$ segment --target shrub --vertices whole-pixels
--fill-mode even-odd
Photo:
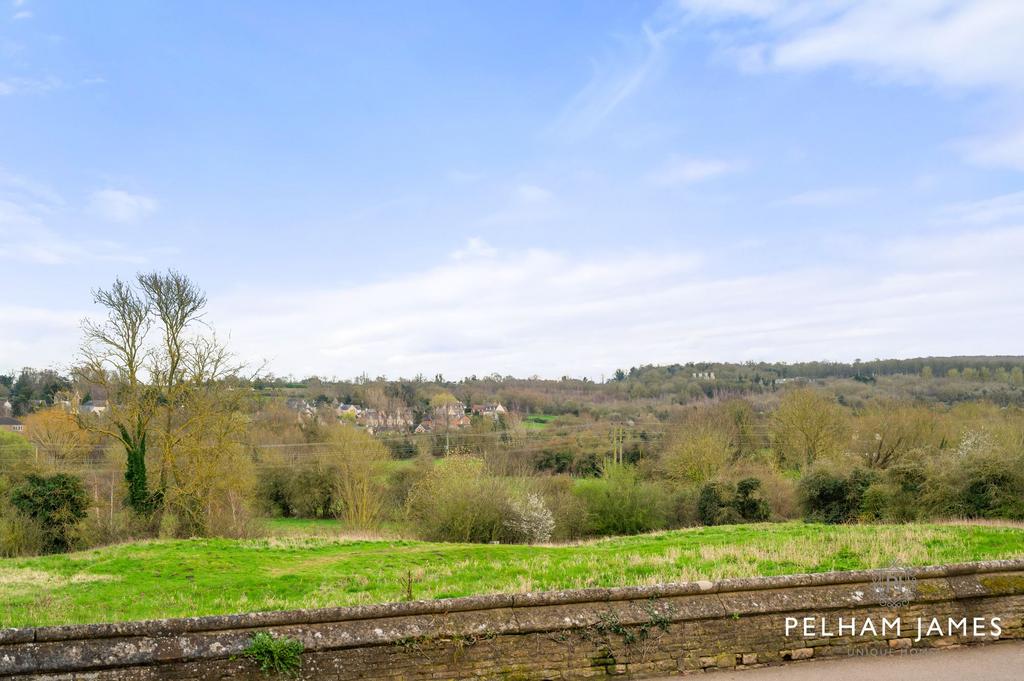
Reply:
[[[513,499],[511,506],[511,512],[506,521],[506,528],[517,542],[531,544],[550,542],[555,525],[554,517],[541,496],[535,493],[528,493],[523,499]]]
[[[263,673],[275,673],[296,676],[301,666],[301,656],[304,651],[304,645],[296,639],[288,637],[276,637],[266,632],[258,632],[253,638],[249,646],[242,651],[241,655],[252,661]]]
[[[602,478],[579,480],[574,491],[582,499],[587,510],[588,533],[595,535],[614,535],[635,534],[663,528],[666,522],[666,511],[667,501],[661,489],[652,483],[640,481],[633,467],[623,464],[607,464]]]
[[[724,483],[713,482],[707,484],[702,487],[698,501],[698,517],[701,523],[708,526],[721,524],[724,509],[728,507],[727,497],[731,496],[732,492]]]
[[[761,522],[767,520],[770,515],[770,509],[767,501],[760,496],[761,481],[756,478],[745,478],[738,483],[736,489],[736,495],[733,500],[733,506],[739,515],[744,521],[755,522]]]
[[[554,527],[552,533],[552,539],[559,540],[569,540],[578,539],[585,536],[587,532],[587,510],[585,504],[574,492],[574,480],[566,475],[537,477],[533,482],[535,486],[541,493],[547,506],[551,510],[554,521]]]
[[[43,532],[43,549],[47,552],[62,552],[70,549],[76,538],[76,527],[81,520],[85,518],[88,501],[85,490],[79,478],[65,474],[58,474],[47,477],[31,474],[26,477],[25,481],[11,490],[11,504],[22,514],[38,523]]]
[[[667,519],[669,527],[688,527],[700,524],[699,507],[699,490],[694,486],[688,485],[683,487],[671,488],[665,493],[669,498],[667,514]]]
[[[386,445],[394,459],[403,460],[414,458],[419,454],[419,450],[417,444],[412,440],[408,438],[392,439],[386,441]]]
[[[981,453],[963,457],[957,456],[941,457],[929,465],[927,478],[922,486],[922,506],[929,515],[948,517],[1024,519],[1024,463],[1019,456],[1012,457],[999,453]]]
[[[407,517],[418,535],[425,540],[486,543],[493,541],[513,541],[517,538],[507,528],[506,521],[513,513],[506,481],[489,474],[482,459],[460,455],[448,457],[440,461],[411,489],[406,506]]]
[[[744,478],[734,488],[731,484],[719,482],[709,483],[702,488],[698,501],[698,516],[703,525],[717,525],[744,522],[764,522],[770,515],[770,506],[758,493],[762,482],[756,478]]]
[[[859,515],[864,492],[876,478],[874,472],[858,468],[846,475],[821,469],[813,471],[801,480],[799,490],[804,516],[807,521],[834,524],[844,523],[856,519]]]
[[[867,520],[876,520],[892,522],[908,522],[920,517],[920,497],[925,480],[924,469],[917,462],[902,462],[886,470],[882,479],[873,483],[865,489],[861,502],[861,518]]]
[[[8,558],[37,555],[43,552],[45,548],[45,539],[41,525],[35,520],[19,513],[10,505],[6,498],[0,498],[0,557]]]

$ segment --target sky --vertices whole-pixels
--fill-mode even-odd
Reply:
[[[194,278],[209,293],[208,321],[242,359],[279,375],[339,377],[435,375],[608,376],[618,367],[691,361],[842,360],[962,354],[1022,354],[1024,290],[1024,4],[1018,0],[752,0],[436,2],[205,2],[0,0],[0,368],[68,367],[74,360],[83,317],[99,315],[90,291],[142,271],[175,268]]]

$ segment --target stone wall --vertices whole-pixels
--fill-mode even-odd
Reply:
[[[17,679],[170,680],[257,679],[267,678],[239,654],[259,630],[297,638],[305,645],[300,678],[340,680],[373,679],[570,679],[622,675],[627,677],[664,676],[712,668],[734,668],[837,655],[899,653],[914,649],[1024,638],[1024,559],[919,568],[903,571],[858,571],[622,588],[488,596],[382,605],[110,624],[0,630],[0,677]],[[939,621],[947,630],[917,639],[916,618]],[[861,623],[872,620],[877,628],[899,616],[903,630],[860,631]],[[856,617],[857,632],[835,627]],[[804,617],[813,617],[813,632],[805,636]],[[966,624],[982,618],[981,635]],[[991,617],[999,618],[997,636]]]

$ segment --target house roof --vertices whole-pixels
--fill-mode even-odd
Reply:
[[[22,422],[17,419],[10,417],[0,417],[0,425],[22,425]]]

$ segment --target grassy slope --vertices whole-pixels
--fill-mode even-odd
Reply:
[[[789,523],[703,528],[605,540],[573,546],[540,547],[440,544],[405,541],[341,541],[324,537],[300,536],[244,541],[220,540],[155,541],[121,545],[67,555],[0,561],[0,627],[108,621],[351,604],[402,600],[407,576],[411,572],[415,598],[437,598],[492,592],[638,584],[726,577],[853,569],[892,564],[929,564],[1024,555],[1024,529],[942,525],[869,526],[821,526]]]

